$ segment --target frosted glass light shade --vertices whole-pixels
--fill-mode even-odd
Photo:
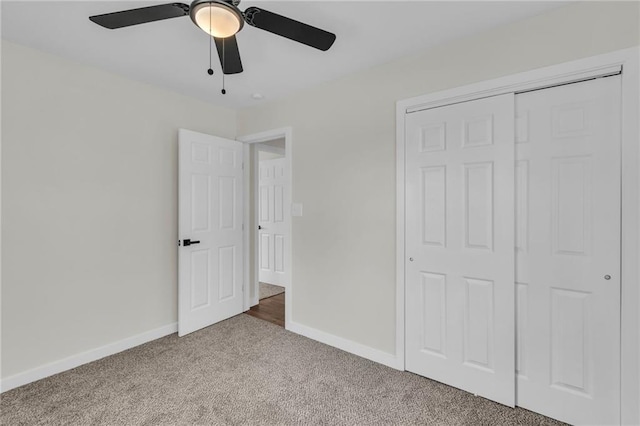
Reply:
[[[193,21],[204,31],[214,37],[219,38],[224,38],[232,36],[238,32],[242,27],[243,23],[243,19],[240,12],[235,7],[220,1],[194,1],[191,7],[191,16]]]

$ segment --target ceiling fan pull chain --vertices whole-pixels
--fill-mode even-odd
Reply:
[[[225,83],[225,56],[226,58],[225,51],[225,38],[223,38],[222,41],[222,49],[223,53],[222,58],[222,67],[223,71],[222,76],[222,88],[221,92],[224,96],[226,94]]]
[[[213,69],[212,68],[212,42],[213,36],[211,35],[212,25],[211,20],[212,22],[211,16],[211,12],[209,15],[209,31],[210,35],[209,40],[209,67],[208,71],[207,71],[209,75],[213,75],[214,73]]]
[[[213,37],[210,37],[209,40],[209,67],[208,71],[207,71],[209,75],[213,75],[214,73],[213,69],[212,68],[212,52],[211,54],[212,46],[212,41],[211,41]]]

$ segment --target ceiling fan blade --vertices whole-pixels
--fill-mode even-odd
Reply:
[[[256,7],[248,7],[244,13],[246,22],[250,25],[290,39],[318,49],[324,51],[328,50],[332,45],[336,38],[335,34],[323,30],[294,20]]]
[[[235,36],[231,36],[226,38],[214,38],[218,54],[223,70],[224,74],[235,74],[243,72],[243,69],[238,46],[237,41]]]
[[[140,24],[188,15],[189,13],[189,6],[182,3],[173,3],[127,10],[88,17],[91,21],[103,27],[110,29],[115,29]]]

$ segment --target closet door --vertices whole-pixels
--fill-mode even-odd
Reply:
[[[406,370],[413,372],[468,391],[510,406],[515,403],[514,235],[514,96],[508,94],[408,114],[406,122],[406,264]]]
[[[574,424],[620,424],[620,249],[621,239],[620,98],[620,76],[594,80],[516,95],[516,186],[517,390],[517,405]]]

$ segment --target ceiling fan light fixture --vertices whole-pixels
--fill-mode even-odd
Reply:
[[[242,14],[238,8],[233,5],[222,0],[196,0],[191,4],[190,11],[190,16],[194,23],[204,31],[214,37],[219,38],[226,38],[234,35],[242,28],[244,21]]]

